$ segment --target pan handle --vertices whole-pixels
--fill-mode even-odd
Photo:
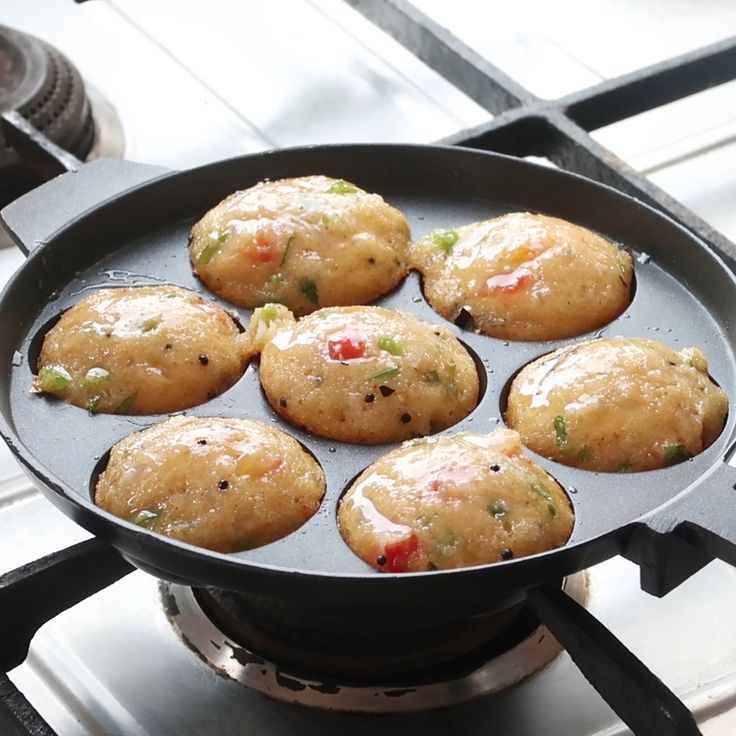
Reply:
[[[42,558],[0,576],[0,671],[6,672],[20,664],[26,657],[31,639],[42,624],[89,596],[110,585],[135,569],[113,548],[94,538]]]
[[[643,590],[660,597],[666,594],[714,559],[720,559],[736,567],[736,467],[723,460],[695,487],[686,492],[662,509],[657,511],[637,525],[624,555],[639,565],[641,573],[641,586]]]
[[[26,255],[40,245],[44,244],[51,235],[85,212],[96,207],[111,198],[144,183],[172,173],[170,169],[122,160],[100,159],[83,165],[77,169],[56,177],[24,195],[0,210],[0,218],[18,246]]]
[[[566,650],[585,677],[636,736],[658,736],[663,733],[681,736],[701,736],[701,732],[690,712],[674,693],[589,612],[560,589],[550,586],[543,586],[531,590],[526,601],[534,613]]]

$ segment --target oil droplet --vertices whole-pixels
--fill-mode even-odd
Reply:
[[[508,345],[509,347],[509,342],[507,341],[503,341],[503,346],[507,347]]]
[[[16,367],[22,365],[23,361],[23,356],[20,352],[16,351],[13,354],[12,361],[12,365]]]
[[[336,447],[329,447],[328,450],[329,453],[336,453],[337,449]]]
[[[636,259],[638,263],[643,264],[644,264],[648,263],[651,259],[651,258],[647,253],[643,252],[642,252]]]
[[[422,298],[420,297],[413,297],[412,302],[415,303],[420,303],[422,300]]]
[[[421,221],[423,221],[425,219],[424,215],[417,215],[417,219]]]
[[[578,492],[576,488],[572,486],[568,486],[567,490],[569,494],[574,495]]]

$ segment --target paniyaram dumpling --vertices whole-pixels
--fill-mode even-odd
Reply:
[[[270,305],[256,312],[247,333],[256,342],[255,351],[261,348],[260,378],[266,397],[273,408],[288,421],[313,433],[341,441],[368,444],[380,444],[438,432],[460,421],[476,407],[479,391],[478,373],[472,357],[448,329],[423,322],[410,314],[378,307],[338,307],[322,309],[296,321],[285,309]],[[263,323],[275,316],[280,308],[280,317],[273,319],[266,334]]]
[[[296,441],[282,431],[255,421],[231,418],[175,417],[124,438],[113,447],[107,466],[98,479],[94,500],[98,506],[121,518],[161,534],[195,545],[222,552],[238,551],[268,544],[294,531],[315,513],[324,494],[325,480],[320,466]]]
[[[509,340],[550,340],[580,335],[606,325],[623,312],[630,302],[633,268],[630,254],[596,233],[560,219],[531,213],[513,213],[449,230],[432,231],[409,247],[410,261],[423,274],[425,295],[433,308],[446,319],[455,321],[464,309],[472,318],[475,329],[486,335]]]
[[[616,338],[592,341],[562,348],[527,365],[513,381],[508,398],[506,422],[521,434],[522,442],[533,451],[567,465],[598,471],[644,471],[674,464],[699,453],[710,445],[721,433],[728,410],[727,395],[709,378],[706,358],[699,349],[691,348],[677,352],[657,341],[640,338]]]
[[[347,182],[323,176],[306,177],[262,182],[248,189],[232,194],[208,212],[191,228],[190,255],[194,271],[211,290],[230,302],[246,308],[255,308],[271,302],[282,303],[296,314],[303,315],[325,306],[365,304],[392,290],[407,273],[406,254],[411,231],[405,217],[376,194],[370,194]]]
[[[411,441],[384,456],[364,471],[341,500],[338,513],[340,530],[348,546],[370,566],[385,572],[413,572],[487,564],[538,553],[565,545],[572,531],[573,513],[566,495],[554,479],[522,452],[518,433],[505,429],[498,429],[487,435],[461,433]]]
[[[170,285],[98,289],[67,310],[45,336],[38,361],[38,374],[34,380],[34,390],[54,395],[70,403],[93,412],[136,414],[155,414],[176,411],[203,403],[233,385],[243,374],[247,360],[246,344],[235,321],[222,307],[182,288]]]

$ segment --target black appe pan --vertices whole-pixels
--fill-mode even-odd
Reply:
[[[466,430],[484,432],[503,424],[502,405],[509,380],[526,363],[563,345],[603,336],[640,336],[658,339],[676,349],[696,345],[705,351],[712,375],[733,401],[736,394],[734,297],[736,285],[733,275],[708,247],[673,221],[623,194],[575,175],[486,152],[443,147],[396,145],[347,145],[293,149],[242,157],[183,172],[167,173],[120,162],[96,162],[41,187],[3,210],[3,218],[30,255],[0,297],[0,429],[6,441],[48,498],[78,523],[116,547],[136,565],[162,578],[288,600],[317,598],[325,605],[483,612],[520,599],[531,585],[556,579],[622,552],[651,567],[652,546],[640,541],[663,532],[707,548],[707,555],[734,559],[736,471],[724,461],[733,438],[736,412],[731,411],[721,437],[700,456],[671,468],[632,474],[593,473],[535,457],[567,490],[575,512],[574,532],[564,548],[525,558],[475,568],[399,575],[374,572],[345,547],[336,525],[336,505],[349,480],[389,448],[340,444],[307,434],[281,421],[262,397],[255,362],[236,385],[219,397],[184,413],[194,416],[246,416],[279,425],[313,452],[327,475],[328,489],[319,512],[297,532],[261,548],[234,554],[211,552],[156,535],[98,509],[90,499],[95,477],[112,445],[121,438],[163,419],[159,416],[88,415],[84,410],[28,392],[41,340],[49,325],[90,289],[101,286],[176,283],[232,308],[207,290],[191,273],[186,242],[191,225],[224,196],[262,180],[317,173],[344,178],[380,195],[407,214],[415,238],[432,229],[453,227],[517,209],[559,216],[599,232],[630,249],[635,258],[636,292],[627,312],[600,331],[571,340],[544,342],[505,342],[449,325],[477,359],[485,391],[475,412],[447,432]],[[376,303],[409,311],[429,321],[444,322],[422,298],[420,278],[412,273],[398,289]],[[102,197],[153,175],[159,177],[101,202]],[[237,310],[244,325],[250,312]]]

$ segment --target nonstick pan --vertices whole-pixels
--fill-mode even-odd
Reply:
[[[720,259],[705,244],[662,214],[620,193],[575,175],[497,154],[448,147],[403,145],[343,145],[289,149],[237,158],[182,172],[168,172],[123,162],[98,161],[40,187],[3,210],[2,217],[29,258],[0,295],[0,432],[34,481],[54,504],[88,530],[119,549],[133,564],[162,578],[272,598],[366,609],[403,609],[478,614],[521,600],[530,586],[555,580],[617,554],[626,554],[642,564],[644,585],[660,594],[716,555],[736,563],[736,471],[727,462],[736,420],[733,410],[719,439],[699,456],[673,467],[641,473],[615,474],[578,470],[534,456],[568,491],[577,519],[567,546],[538,555],[475,568],[407,574],[374,573],[345,546],[336,525],[336,503],[351,479],[388,448],[347,445],[317,438],[284,423],[280,426],[313,453],[326,473],[328,488],[319,512],[298,531],[264,548],[224,555],[168,539],[110,515],[93,505],[92,488],[110,447],[121,438],[161,420],[161,416],[88,415],[84,410],[29,392],[42,337],[59,315],[95,287],[175,282],[223,304],[191,274],[186,243],[191,225],[223,196],[262,180],[317,173],[345,179],[378,193],[407,215],[415,238],[434,228],[449,228],[515,209],[559,216],[599,232],[630,249],[635,257],[636,291],[629,309],[608,327],[572,340],[522,343],[497,340],[451,324],[456,335],[476,357],[484,391],[475,412],[450,430],[486,432],[503,423],[503,404],[510,379],[530,361],[565,344],[603,336],[640,336],[658,339],[676,349],[696,345],[707,354],[711,374],[733,401],[736,396],[735,322],[736,280]],[[232,389],[185,414],[203,416],[243,416],[281,424],[260,393],[256,361]],[[443,322],[422,298],[420,277],[412,273],[400,287],[376,303],[410,311],[427,320]],[[248,310],[236,310],[242,324],[249,318]]]

